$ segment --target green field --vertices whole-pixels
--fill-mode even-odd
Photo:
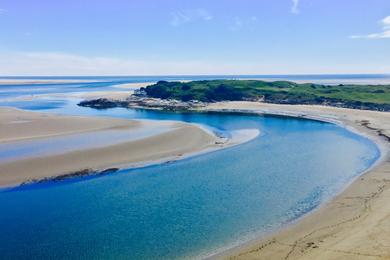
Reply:
[[[317,104],[377,110],[390,111],[390,85],[326,85],[306,83],[302,84],[286,81],[278,81],[270,82],[255,80],[208,80],[206,81],[194,81],[185,83],[161,81],[153,85],[144,88],[148,96],[157,98],[168,99],[175,99],[184,101],[195,100],[206,102],[250,100],[253,101],[262,101],[270,103],[289,104]]]

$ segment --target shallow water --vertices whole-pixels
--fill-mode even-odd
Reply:
[[[208,113],[170,113],[140,110],[113,109],[100,111],[75,106],[76,100],[64,100],[61,106],[51,107],[50,111],[58,113],[166,120],[177,120],[202,124],[222,133],[242,129],[260,129],[261,135],[245,144],[171,163],[146,167],[141,169],[123,170],[114,174],[95,178],[75,179],[59,183],[47,183],[10,190],[4,190],[0,194],[0,251],[3,257],[37,258],[152,259],[169,259],[198,257],[266,233],[301,216],[336,194],[349,182],[370,166],[380,156],[377,147],[370,141],[333,124],[307,120],[278,117]],[[33,108],[46,111],[46,103],[38,104]]]
[[[20,141],[9,143],[0,143],[0,162],[10,161],[24,158],[39,157],[51,155],[57,155],[73,151],[90,149],[112,145],[141,139],[160,134],[171,130],[170,125],[163,125],[158,127],[152,126],[145,128],[132,129],[110,130],[101,131],[58,136],[42,139]]]

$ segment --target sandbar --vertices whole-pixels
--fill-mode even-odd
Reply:
[[[172,121],[131,120],[97,117],[66,116],[53,114],[32,112],[9,108],[0,108],[0,143],[9,145],[38,140],[51,140],[83,134],[93,133],[96,138],[108,131],[135,131],[139,132],[146,131],[150,132],[154,129],[161,129],[154,134],[138,138],[97,147],[70,150],[61,154],[56,153],[51,155],[25,157],[8,161],[0,161],[0,187],[13,186],[23,183],[39,181],[48,177],[59,176],[86,169],[103,170],[113,167],[125,167],[158,161],[164,161],[176,159],[198,153],[223,147],[226,142],[212,133],[196,125]]]

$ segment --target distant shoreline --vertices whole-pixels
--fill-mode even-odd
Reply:
[[[148,75],[140,76],[134,75],[130,76],[124,75],[88,76],[4,76],[0,76],[0,86],[4,85],[45,84],[53,84],[82,83],[105,82],[111,82],[116,80],[121,81],[130,81],[127,83],[118,82],[119,85],[134,84],[154,83],[160,80],[164,80],[186,82],[196,80],[230,79],[241,80],[248,80],[281,81],[287,80],[299,83],[305,83],[328,84],[332,85],[341,84],[390,84],[390,74],[286,74],[258,75],[253,74],[249,75]]]
[[[56,79],[58,80],[50,79],[2,79],[0,76],[0,86],[5,85],[31,85],[50,84],[64,84],[69,83],[67,84],[74,83],[88,83],[92,82],[89,80],[63,79]]]

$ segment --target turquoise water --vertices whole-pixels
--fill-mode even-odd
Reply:
[[[65,182],[38,184],[10,190],[3,190],[0,194],[0,250],[2,258],[66,259],[70,258],[83,259],[172,259],[203,256],[264,234],[285,225],[313,209],[333,196],[372,164],[380,156],[377,147],[368,140],[332,124],[308,120],[278,117],[208,113],[203,114],[189,113],[170,113],[140,110],[113,109],[101,111],[77,107],[76,100],[64,99],[62,105],[48,108],[45,103],[37,103],[34,109],[59,113],[165,120],[177,120],[203,124],[223,133],[239,129],[258,128],[262,134],[251,142],[223,150],[171,163],[121,171],[110,175],[69,180]]]

